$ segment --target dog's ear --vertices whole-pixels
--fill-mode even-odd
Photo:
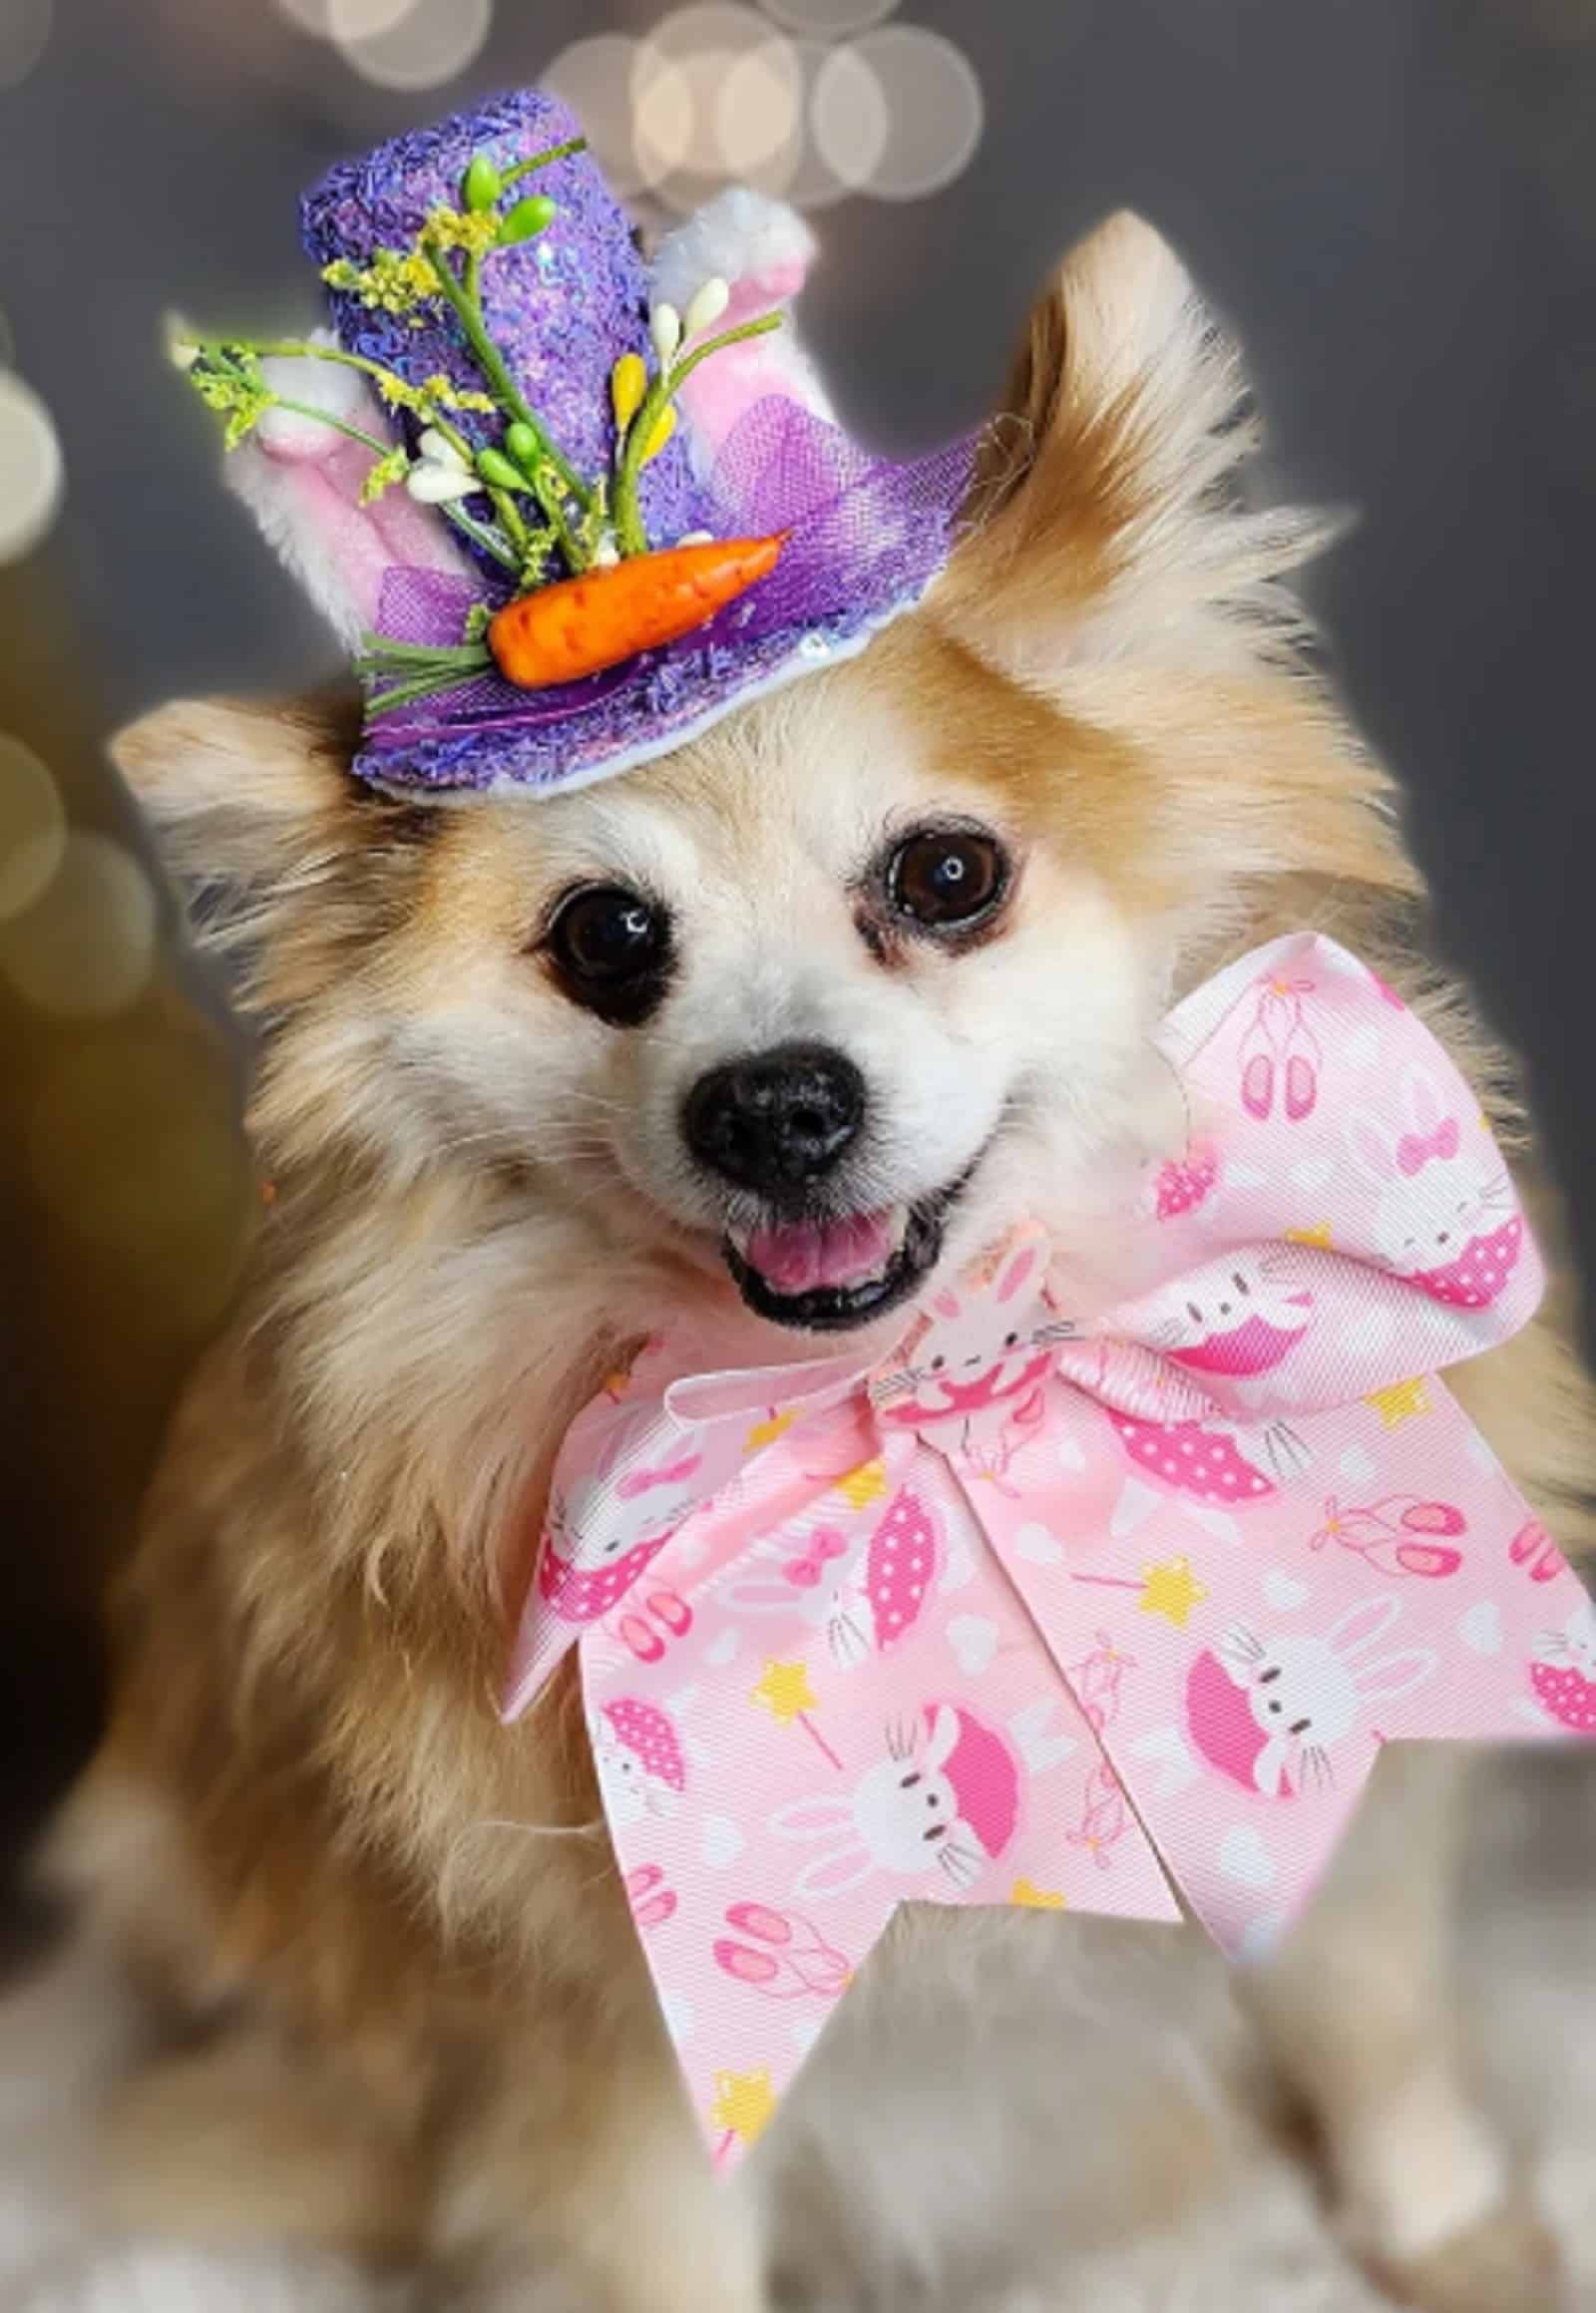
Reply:
[[[173,702],[150,712],[112,737],[111,756],[151,821],[164,862],[185,884],[252,886],[290,873],[308,857],[339,843],[353,799],[348,765],[355,737],[354,710],[341,700],[311,698],[282,704],[216,699]]]
[[[1203,308],[1179,259],[1147,222],[1125,211],[1103,222],[1066,257],[1037,303],[979,466],[971,525],[933,598],[934,613],[968,646],[1008,677],[1053,695],[1071,668],[1129,660],[1222,673],[1257,658],[1261,638],[1291,614],[1278,580],[1334,534],[1334,522],[1292,511],[1249,512],[1239,500],[1236,471],[1257,440],[1238,356]]]

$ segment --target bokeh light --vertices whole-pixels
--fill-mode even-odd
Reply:
[[[984,127],[985,106],[979,77],[967,56],[951,39],[920,27],[890,23],[833,52],[817,83],[813,126],[824,153],[839,174],[859,170],[857,181],[878,198],[904,200],[925,197],[946,188],[966,169],[977,151]],[[873,101],[864,95],[866,75],[877,83],[887,131],[865,169],[862,151],[852,154],[841,130],[846,126],[875,145]]]
[[[681,209],[692,207],[733,177],[771,193],[780,192],[796,166],[803,108],[803,73],[790,41],[754,8],[707,0],[669,14],[637,47],[631,62],[630,93],[636,174],[664,202]]]
[[[19,996],[45,1013],[80,1019],[110,1017],[132,1006],[149,983],[155,961],[158,908],[151,880],[139,861],[114,839],[95,833],[77,832],[67,836],[56,871],[32,905],[0,923],[0,968]]]
[[[827,40],[856,33],[876,24],[893,12],[899,0],[762,0],[770,15],[795,32]]]
[[[274,0],[278,12],[298,30],[317,38],[326,38],[330,31],[330,0]]]
[[[622,198],[649,193],[668,208],[690,210],[730,181],[749,184],[802,209],[821,208],[853,193],[904,201],[940,192],[965,170],[980,144],[986,110],[976,69],[953,40],[915,26],[883,23],[897,0],[764,0],[764,14],[735,0],[701,0],[668,13],[644,39],[605,33],[576,42],[556,56],[541,78],[578,115],[606,176]],[[383,7],[393,0],[347,0],[348,5]],[[312,0],[280,0],[297,9]]]
[[[768,44],[735,58],[730,64],[715,104],[715,140],[722,167],[734,179],[773,191],[785,186],[797,163],[796,147],[803,128],[804,78],[788,43]]]
[[[632,72],[640,42],[623,34],[600,34],[574,42],[560,52],[539,76],[540,84],[567,104],[582,125],[596,160],[618,197],[626,198],[642,191],[646,181],[637,163],[631,100]]]
[[[0,91],[18,87],[38,64],[50,39],[54,13],[53,0],[3,0],[0,10]]]
[[[892,128],[886,92],[879,78],[856,48],[850,46],[824,52],[813,80],[809,106],[810,141],[817,164],[828,172],[832,184],[843,191],[867,190],[886,153]]]
[[[340,44],[374,40],[393,29],[416,8],[416,0],[325,0],[325,19],[328,36]]]
[[[26,1137],[29,1174],[43,1204],[82,1239],[112,1251],[182,1319],[199,1327],[219,1313],[236,1275],[248,1199],[248,1165],[232,1120],[228,1089],[202,1048],[167,1037],[119,1035],[92,1039],[66,1051],[44,1078],[27,1114]]]
[[[32,906],[58,873],[67,842],[66,811],[57,783],[42,761],[18,739],[0,731],[0,922],[16,916]]]
[[[63,460],[55,427],[43,400],[12,371],[0,371],[0,565],[26,555],[50,527],[60,502],[63,485]]]
[[[328,31],[340,55],[355,72],[378,86],[401,91],[420,91],[437,87],[457,77],[476,59],[487,39],[493,22],[493,0],[411,0],[379,27],[341,36],[336,20],[342,14],[371,19],[383,9],[387,0],[329,0]]]

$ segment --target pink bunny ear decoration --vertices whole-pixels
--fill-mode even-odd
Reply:
[[[397,565],[466,579],[470,568],[433,512],[394,488],[367,505],[361,499],[372,464],[372,450],[318,418],[278,406],[267,409],[250,436],[226,458],[222,479],[253,515],[263,535],[346,648],[354,649],[376,620],[385,576]],[[307,356],[263,358],[261,372],[270,391],[381,440],[396,439],[380,406],[357,372]],[[332,342],[330,332],[320,331],[309,342]]]
[[[734,326],[791,305],[801,291],[815,252],[814,236],[796,211],[746,188],[729,188],[661,242],[652,271],[653,298],[684,309],[704,281],[717,278],[726,282],[730,297],[721,326]],[[690,427],[691,448],[700,473],[706,474],[741,419],[766,397],[794,403],[829,421],[834,415],[818,375],[791,326],[728,348],[718,361],[704,364],[684,386],[679,398]]]
[[[674,1379],[645,1364],[621,1406],[603,1396],[575,1424],[557,1461],[546,1569],[524,1612],[503,1713],[514,1719],[568,1648],[577,1646],[610,1835],[629,1886],[672,1892],[668,1914],[649,1904],[645,1950],[709,2145],[723,2164],[743,2150],[901,1901],[1032,1903],[1168,1920],[1181,1902],[1240,1958],[1264,1953],[1310,1894],[1388,1741],[1596,1735],[1596,1619],[1577,1581],[1439,1378],[1440,1369],[1508,1338],[1535,1309],[1541,1270],[1501,1160],[1465,1086],[1421,1022],[1334,943],[1305,935],[1243,959],[1182,1003],[1161,1032],[1209,1178],[1201,1198],[1159,1196],[1160,1163],[1126,1200],[1123,1232],[1142,1290],[1110,1307],[1071,1306],[1068,1262],[1030,1227],[930,1292],[892,1353]],[[660,1588],[646,1652],[627,1639]],[[1404,1135],[1437,1145],[1404,1169]]]

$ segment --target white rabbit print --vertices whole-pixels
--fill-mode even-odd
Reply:
[[[1359,1601],[1343,1613],[1324,1636],[1290,1633],[1266,1637],[1245,1626],[1231,1629],[1217,1646],[1198,1655],[1187,1678],[1186,1711],[1192,1740],[1209,1763],[1246,1788],[1271,1799],[1290,1799],[1333,1782],[1332,1750],[1361,1724],[1367,1705],[1405,1698],[1432,1675],[1439,1659],[1430,1649],[1407,1649],[1368,1659],[1402,1614],[1400,1600],[1391,1594]]]
[[[1380,1192],[1375,1221],[1376,1252],[1394,1273],[1412,1282],[1433,1299],[1464,1310],[1488,1307],[1502,1293],[1523,1249],[1523,1224],[1500,1153],[1447,1104],[1433,1079],[1425,1071],[1409,1067],[1400,1082],[1405,1129],[1396,1133],[1369,1111],[1357,1111],[1346,1121],[1346,1142],[1353,1165]]]
[[[885,1653],[915,1626],[933,1588],[942,1554],[941,1518],[915,1487],[899,1486],[874,1524],[850,1535],[839,1526],[821,1522],[805,1530],[781,1529],[756,1541],[752,1555],[759,1570],[728,1584],[721,1600],[729,1612],[748,1615],[781,1614],[824,1634],[831,1659],[841,1670],[855,1669],[875,1654]]]
[[[1143,1333],[1150,1346],[1190,1372],[1240,1377],[1256,1376],[1276,1368],[1304,1337],[1311,1322],[1312,1296],[1294,1282],[1289,1255],[1242,1248],[1203,1265],[1166,1290],[1153,1304]]]
[[[974,1416],[1000,1400],[1015,1399],[1040,1386],[1052,1367],[1054,1349],[1077,1332],[1071,1321],[1057,1317],[1035,1299],[1043,1268],[1038,1248],[1028,1245],[1004,1262],[989,1292],[961,1293],[948,1286],[939,1291],[905,1346],[903,1367],[875,1382],[872,1391],[887,1421],[911,1426],[950,1416]]]
[[[790,1802],[771,1817],[770,1829],[779,1839],[814,1844],[820,1849],[800,1870],[790,1890],[794,1898],[811,1901],[846,1894],[879,1872],[913,1882],[943,1880],[960,1891],[971,1888],[1011,1843],[1019,1817],[1020,1770],[1008,1742],[962,1705],[933,1701],[887,1733],[885,1755],[865,1771],[849,1796],[822,1796]]]
[[[538,1579],[541,1596],[568,1621],[591,1622],[609,1612],[699,1500],[702,1457],[696,1435],[685,1431],[650,1459],[617,1479],[615,1474],[634,1429],[646,1428],[652,1417],[646,1408],[630,1419],[617,1422],[592,1472],[571,1490],[553,1489]]]

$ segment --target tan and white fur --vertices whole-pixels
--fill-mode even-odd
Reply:
[[[104,2192],[121,2211],[319,2237],[427,2269],[440,2302],[583,2306],[590,2313],[753,2313],[766,2302],[759,2211],[783,2158],[847,2164],[857,2198],[878,2170],[849,2127],[848,2061],[818,2056],[788,2155],[777,2125],[740,2190],[710,2186],[600,1831],[579,1698],[567,1682],[508,1733],[493,1707],[562,1429],[618,1350],[663,1320],[702,1330],[718,1364],[812,1349],[742,1307],[718,1251],[728,1200],[690,1159],[677,1118],[693,1081],[730,1055],[798,1037],[841,1046],[865,1075],[874,1122],[856,1191],[872,1207],[920,1199],[981,1160],[942,1251],[949,1268],[1023,1210],[1098,1259],[1105,1183],[1179,1128],[1148,1034],[1170,1000],[1234,953],[1305,924],[1347,941],[1420,1005],[1476,1084],[1516,1162],[1529,1160],[1500,1066],[1458,991],[1422,958],[1419,879],[1399,848],[1386,784],[1305,664],[1285,578],[1324,538],[1315,521],[1243,504],[1241,376],[1170,251],[1143,222],[1116,216],[1068,257],[1036,308],[988,455],[974,523],[928,600],[851,659],[745,708],[669,758],[574,795],[422,809],[356,787],[344,705],[175,704],[125,733],[118,756],[180,874],[205,895],[200,934],[230,960],[259,1043],[248,1129],[270,1184],[236,1312],[189,1387],[113,1610],[115,1712],[52,1849],[91,1926],[171,2027],[171,2048],[128,2076],[104,2118]],[[1396,1760],[1310,1921],[1250,1992],[1324,2146],[1330,2181],[1360,2249],[1435,2313],[1549,2305],[1543,2241],[1459,2080],[1447,2024],[1443,1924],[1455,1770]],[[1527,1335],[1457,1377],[1470,1408],[1565,1546],[1590,1534],[1590,1402],[1556,1303]],[[999,920],[961,953],[862,924],[862,869],[899,830],[950,818],[995,832],[1016,868]],[[645,888],[671,910],[678,966],[662,1005],[639,1027],[608,1026],[569,997],[541,944],[557,896],[594,881]],[[1017,1934],[1059,1937],[1034,1996],[1070,2000],[1071,1924],[965,1916],[902,1922],[862,1994],[848,2050],[883,2016],[954,2005],[979,2043],[983,1978]],[[1173,2198],[1201,2124],[1179,2108],[1172,2144],[1148,2150],[1147,2193]],[[973,2076],[962,2143],[992,2143],[1012,2078]],[[1064,2131],[1024,2155],[1040,2171],[1100,2155]],[[223,2112],[240,2152],[220,2189],[203,2149]],[[947,2211],[896,2205],[881,2225],[929,2241]],[[890,2080],[896,2047],[886,2028],[854,2065]]]

